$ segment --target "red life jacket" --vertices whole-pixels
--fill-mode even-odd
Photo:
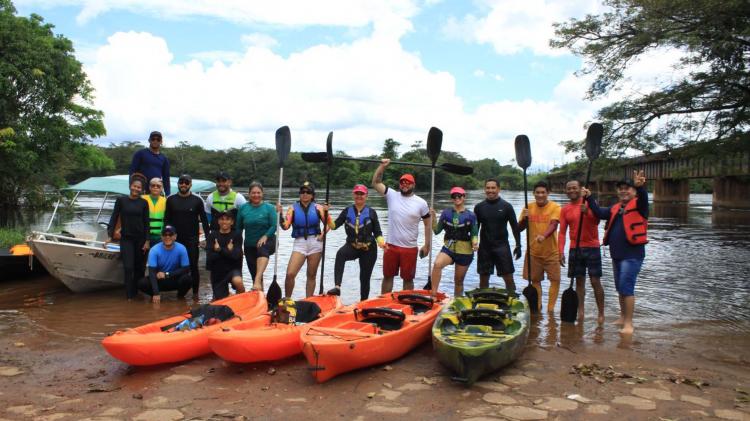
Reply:
[[[647,243],[647,219],[640,214],[637,209],[637,198],[633,198],[624,206],[623,223],[627,240],[632,245],[641,245]],[[606,227],[603,240],[603,244],[608,245],[608,235],[614,220],[619,213],[621,206],[614,205],[610,209],[610,217]]]

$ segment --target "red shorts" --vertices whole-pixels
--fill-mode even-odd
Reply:
[[[401,279],[412,282],[415,276],[418,247],[407,248],[396,246],[391,244],[387,244],[388,247],[383,256],[383,275],[386,277],[393,277],[400,273]]]

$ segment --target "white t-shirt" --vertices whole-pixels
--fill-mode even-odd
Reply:
[[[421,221],[424,216],[429,216],[429,208],[427,202],[423,199],[415,195],[407,196],[403,196],[400,191],[389,188],[387,188],[384,196],[386,200],[388,208],[388,221],[389,225],[387,242],[396,246],[412,248],[418,246],[419,229],[423,224]]]

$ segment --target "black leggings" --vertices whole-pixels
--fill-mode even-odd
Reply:
[[[190,275],[192,279],[192,285],[193,297],[197,297],[198,295],[200,279],[200,274],[198,266],[199,252],[199,242],[198,238],[191,238],[183,241],[178,241],[186,247],[188,255],[190,267]]]
[[[145,264],[144,254],[142,249],[145,241],[144,239],[136,240],[126,238],[122,238],[120,244],[120,252],[122,260],[124,272],[124,281],[126,292],[126,298],[131,299],[136,297],[138,292],[137,283],[144,273],[144,262]]]
[[[244,251],[246,263],[252,279],[254,283],[257,271],[257,258],[262,257],[271,258],[269,257],[275,253],[275,237],[270,237],[266,243],[261,247],[250,247],[245,244]]]
[[[377,258],[377,247],[373,242],[367,251],[354,248],[350,243],[345,243],[337,252],[335,262],[334,277],[336,286],[340,287],[342,282],[343,274],[346,261],[359,259],[360,273],[360,294],[361,300],[366,300],[369,296],[371,275]]]
[[[177,291],[178,298],[183,298],[190,289],[192,284],[190,273],[184,273],[184,274],[174,277],[158,280],[158,286],[161,292],[178,290]],[[150,278],[147,276],[140,279],[138,283],[138,289],[144,293],[152,296],[153,292]]]

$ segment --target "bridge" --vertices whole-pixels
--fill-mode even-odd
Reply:
[[[655,203],[689,203],[689,179],[713,179],[713,208],[750,209],[750,139],[746,138],[729,143],[721,143],[715,142],[684,147],[628,159],[595,163],[589,187],[594,192],[601,196],[616,195],[616,181],[626,176],[631,178],[634,170],[643,170],[650,183],[649,190]],[[561,170],[550,173],[549,180],[553,192],[564,192],[566,182],[575,179],[583,181],[585,177],[584,169],[579,168],[572,170]]]

